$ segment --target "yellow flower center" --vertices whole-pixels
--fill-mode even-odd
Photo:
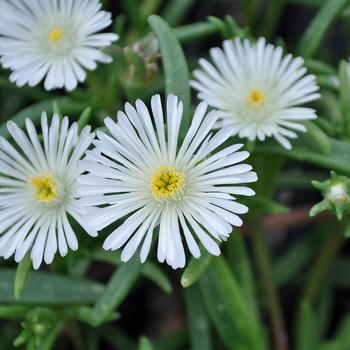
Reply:
[[[150,186],[153,196],[158,199],[163,198],[170,198],[176,195],[182,187],[184,183],[184,175],[181,173],[176,171],[173,167],[169,166],[161,166],[160,168],[152,173]]]
[[[262,105],[265,101],[265,95],[261,90],[257,89],[252,89],[248,95],[247,100],[247,104],[254,107],[258,107]]]
[[[30,180],[30,184],[34,187],[34,193],[36,198],[39,202],[48,204],[49,203],[56,199],[57,195],[57,189],[56,184],[52,177],[48,175],[44,175],[46,176],[39,177],[35,177]]]
[[[50,31],[48,39],[50,43],[56,43],[58,41],[63,39],[64,37],[64,33],[62,29],[58,27],[55,27]]]

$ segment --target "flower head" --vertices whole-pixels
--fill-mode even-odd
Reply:
[[[27,84],[33,87],[45,78],[45,90],[65,87],[68,91],[75,89],[78,83],[84,81],[86,76],[84,69],[92,70],[96,68],[96,62],[111,63],[111,57],[103,53],[100,49],[111,45],[113,41],[117,40],[118,36],[112,33],[97,33],[111,24],[111,14],[100,10],[102,4],[97,0],[18,0],[14,1],[0,0],[0,62],[4,68],[12,69],[10,80],[20,86]]]
[[[104,120],[110,136],[98,130],[94,148],[80,164],[89,173],[81,176],[78,181],[81,185],[81,205],[94,206],[87,214],[96,230],[100,230],[121,219],[126,220],[108,236],[104,243],[104,248],[114,250],[124,246],[122,253],[122,261],[128,261],[141,244],[140,256],[142,263],[147,259],[155,229],[159,227],[158,250],[158,261],[165,261],[174,268],[183,267],[185,263],[185,254],[182,238],[183,236],[192,255],[196,257],[200,256],[199,241],[210,254],[219,255],[220,251],[217,241],[225,240],[232,231],[232,226],[240,226],[242,221],[237,214],[247,213],[248,208],[235,200],[235,195],[243,195],[250,196],[254,194],[253,190],[238,184],[254,182],[257,178],[250,165],[240,163],[248,157],[249,153],[245,151],[238,152],[242,145],[232,145],[215,153],[216,149],[226,141],[232,133],[232,126],[227,126],[214,134],[210,131],[217,120],[217,113],[213,111],[206,115],[207,104],[201,103],[197,108],[190,127],[181,145],[178,144],[183,108],[182,102],[178,102],[177,97],[170,95],[167,100],[165,121],[160,97],[156,94],[151,101],[151,113],[142,101],[138,100],[135,108],[128,103],[125,106],[125,112],[118,112],[116,123],[108,117]]]
[[[253,140],[257,138],[262,141],[267,137],[273,137],[289,150],[292,147],[288,138],[297,138],[295,131],[306,131],[306,127],[299,121],[317,118],[315,112],[312,108],[296,107],[320,97],[314,75],[307,75],[302,58],[294,58],[289,54],[283,57],[282,48],[265,43],[265,39],[260,38],[255,45],[248,41],[237,38],[235,41],[229,40],[224,41],[223,48],[213,48],[210,52],[212,63],[204,59],[199,60],[201,68],[194,72],[195,80],[190,83],[198,92],[198,97],[220,111],[220,120],[217,126],[230,124],[234,126],[234,134]]]
[[[8,122],[8,130],[14,141],[14,145],[0,137],[0,166],[1,170],[0,179],[1,191],[0,204],[0,256],[7,258],[15,254],[15,261],[20,261],[30,249],[34,268],[38,268],[44,260],[47,264],[51,263],[57,251],[63,256],[67,254],[68,248],[76,250],[78,246],[77,239],[69,222],[68,215],[72,217],[92,235],[97,235],[96,231],[89,229],[82,220],[83,209],[79,204],[77,196],[77,186],[75,180],[82,172],[78,165],[78,161],[92,142],[94,135],[90,131],[90,127],[85,127],[79,136],[76,122],[70,128],[67,116],[60,123],[58,115],[54,115],[50,127],[44,112],[41,119],[41,129],[43,137],[43,147],[35,128],[30,119],[26,119],[26,126],[27,134],[23,131],[13,122]]]

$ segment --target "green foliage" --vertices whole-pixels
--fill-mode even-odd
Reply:
[[[18,265],[16,272],[14,286],[14,296],[16,300],[19,300],[21,296],[30,272],[32,263],[30,258],[30,254],[26,254],[26,255],[23,259]]]
[[[84,304],[89,304],[94,303],[103,292],[104,288],[101,284],[83,279],[78,279],[46,272],[36,272],[32,271],[29,275],[23,291],[18,301],[22,304],[47,305],[61,305]],[[1,303],[7,304],[11,304],[17,301],[14,297],[13,288],[16,274],[16,270],[2,268],[0,271],[0,297]]]
[[[189,76],[189,72],[185,56],[181,47],[173,31],[164,20],[157,16],[153,15],[148,20],[151,27],[158,39],[165,73],[165,94],[175,94],[183,102],[185,115],[182,121],[181,129],[183,135],[190,125],[190,97]]]
[[[311,57],[316,51],[319,47],[322,39],[331,24],[347,2],[347,0],[327,0],[322,7],[305,32],[300,42],[299,47],[299,54],[305,58]]]
[[[211,331],[209,322],[204,305],[203,299],[198,285],[196,285],[191,287],[184,290],[184,293],[187,310],[188,326],[190,333],[191,350],[211,350],[213,349],[211,337]]]
[[[228,349],[237,349],[241,350],[250,349],[267,349],[263,333],[255,314],[253,313],[247,297],[238,283],[236,278],[231,273],[223,257],[217,257],[212,263],[206,273],[200,281],[200,285],[208,311],[210,317],[215,326],[218,333]]]
[[[103,293],[99,299],[95,303],[93,311],[92,316],[93,323],[97,326],[106,320],[110,315],[123,301],[130,291],[141,272],[141,265],[138,256],[134,256],[129,262],[124,264],[118,269],[114,273],[110,279]]]

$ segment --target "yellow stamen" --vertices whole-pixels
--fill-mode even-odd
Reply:
[[[34,187],[34,193],[36,198],[39,202],[46,203],[50,203],[57,198],[57,189],[56,184],[52,177],[48,175],[44,175],[46,176],[39,177],[35,177],[30,180],[30,184]]]
[[[55,27],[50,31],[48,39],[50,41],[48,42],[54,43],[58,41],[63,39],[64,35],[63,31],[62,29],[58,27]]]
[[[154,171],[151,177],[151,181],[150,185],[151,191],[154,197],[159,199],[160,198],[170,198],[176,195],[182,187],[184,183],[184,177],[182,173],[176,171],[173,167],[169,166],[161,166],[158,170]]]
[[[261,90],[257,89],[252,89],[249,94],[247,98],[247,104],[251,106],[258,107],[262,105],[265,101],[265,95]]]

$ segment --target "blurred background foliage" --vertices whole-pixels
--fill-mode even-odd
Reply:
[[[86,350],[108,349],[125,350],[218,350],[222,349],[243,350],[277,349],[318,350],[350,350],[350,267],[349,246],[346,239],[349,219],[346,209],[340,220],[335,203],[327,203],[328,211],[319,214],[320,207],[313,210],[313,217],[308,216],[310,209],[322,198],[320,185],[311,186],[312,179],[321,182],[337,176],[350,176],[350,88],[348,66],[350,35],[350,2],[346,0],[127,0],[113,1],[104,0],[104,7],[112,12],[115,19],[113,30],[120,35],[120,40],[109,50],[115,61],[90,73],[86,83],[70,94],[61,91],[45,92],[41,86],[17,88],[8,81],[8,71],[0,71],[0,103],[1,119],[0,134],[7,137],[6,120],[12,119],[22,125],[26,115],[37,123],[43,110],[67,115],[79,121],[81,128],[86,122],[101,128],[104,115],[114,116],[127,100],[132,103],[138,98],[147,101],[153,93],[176,92],[185,102],[188,123],[195,100],[194,94],[190,97],[188,79],[199,58],[208,55],[209,47],[220,46],[223,39],[239,36],[253,39],[261,36],[294,54],[304,56],[309,72],[316,74],[321,87],[322,99],[315,103],[320,119],[308,125],[308,134],[293,142],[293,151],[285,151],[273,141],[255,145],[248,142],[246,146],[252,151],[251,161],[260,178],[256,186],[257,197],[249,200],[250,211],[241,230],[235,229],[229,241],[223,245],[223,256],[214,258],[205,254],[198,260],[190,260],[185,271],[174,271],[156,262],[155,255],[141,266],[137,257],[122,265],[118,253],[108,253],[100,249],[105,236],[103,231],[98,239],[91,240],[76,228],[81,248],[63,259],[57,256],[53,264],[36,272],[31,271],[30,260],[26,258],[18,267],[10,260],[0,261],[0,350],[17,348],[33,350],[67,349]]]

